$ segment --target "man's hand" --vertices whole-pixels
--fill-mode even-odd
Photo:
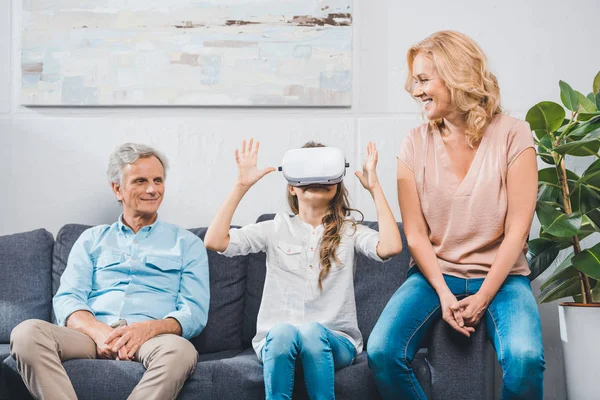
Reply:
[[[114,329],[107,325],[102,323],[97,323],[91,328],[89,328],[90,334],[89,335],[96,344],[98,358],[105,359],[115,359],[117,356],[117,352],[112,351],[112,347],[105,343],[106,339],[110,336]]]
[[[112,347],[115,343],[105,344],[106,340],[114,330],[113,328],[95,319],[94,315],[88,311],[80,310],[71,314],[66,321],[66,326],[85,334],[94,340],[96,344],[98,358],[105,359],[116,359],[125,360],[129,359],[127,356],[128,352],[126,346],[117,352],[112,351]]]
[[[458,303],[465,324],[469,326],[476,326],[479,322],[481,318],[484,314],[486,309],[489,304],[489,300],[483,295],[479,293],[477,293],[460,300]]]
[[[117,357],[114,359],[119,360],[125,360],[129,361],[133,360],[133,358],[128,356],[128,350],[127,346],[122,346],[117,352]],[[119,338],[115,338],[112,342],[108,344],[108,347],[112,349],[117,342]]]
[[[108,335],[104,341],[104,345],[114,353],[119,353],[119,359],[132,359],[141,345],[156,335],[152,325],[153,320],[135,323],[115,329]],[[121,357],[122,353],[126,358]]]

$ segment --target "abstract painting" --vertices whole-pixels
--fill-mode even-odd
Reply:
[[[21,104],[37,106],[112,106],[116,105],[213,106],[350,106],[352,98],[352,0],[86,0],[23,0],[23,17],[21,64]]]

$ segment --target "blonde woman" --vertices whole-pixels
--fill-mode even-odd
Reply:
[[[414,98],[422,102],[424,113],[429,122],[410,131],[400,149],[397,172],[399,204],[412,258],[408,278],[387,304],[369,339],[368,348],[369,362],[379,390],[385,399],[426,399],[411,368],[411,362],[433,322],[442,317],[456,331],[468,337],[484,322],[503,371],[503,399],[542,399],[544,361],[539,313],[527,276],[530,272],[525,256],[527,239],[536,203],[537,179],[536,157],[531,130],[526,122],[504,115],[500,106],[499,86],[495,77],[488,69],[486,58],[481,49],[468,37],[458,32],[442,31],[434,34],[413,46],[407,53],[408,77],[405,87]]]
[[[358,327],[353,287],[355,250],[380,261],[401,252],[402,246],[399,230],[379,183],[376,172],[377,151],[374,145],[369,143],[363,171],[356,174],[362,185],[371,193],[376,206],[380,233],[353,221],[346,188],[342,182],[335,184],[314,184],[296,187],[288,185],[286,190],[289,206],[294,216],[290,217],[288,213],[278,213],[273,220],[249,225],[239,229],[229,229],[233,215],[241,199],[254,184],[274,168],[257,169],[258,145],[251,139],[247,147],[243,141],[240,151],[236,150],[238,177],[231,193],[211,223],[205,237],[206,248],[219,251],[228,256],[244,255],[249,253],[266,252],[266,278],[257,323],[257,332],[252,345],[263,365],[266,399],[291,399],[294,385],[294,368],[297,359],[302,362],[307,391],[311,399],[334,399],[334,371],[352,364],[356,355],[362,351],[362,337]],[[303,147],[322,147],[319,143],[309,142]]]

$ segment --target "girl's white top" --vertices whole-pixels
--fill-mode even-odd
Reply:
[[[355,250],[374,260],[383,261],[377,254],[376,250],[379,239],[379,232],[357,223],[356,230],[350,222],[346,222],[341,235],[341,241],[336,254],[342,264],[333,261],[329,272],[322,282],[322,291],[318,286],[318,278],[320,270],[319,248],[324,229],[323,224],[315,228],[301,220],[298,216],[291,217],[285,213],[278,213],[273,220],[253,224],[229,231],[230,239],[227,249],[221,254],[230,257],[263,251],[266,252],[266,276],[262,299],[257,318],[257,332],[253,340],[253,347],[259,359],[266,335],[273,326],[279,323],[285,323],[298,326],[306,322],[318,322],[327,328],[349,339],[354,345],[358,354],[362,351],[363,345],[362,336],[358,328],[354,290],[354,276]]]

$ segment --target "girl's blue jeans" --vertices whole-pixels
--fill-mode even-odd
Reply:
[[[301,359],[307,391],[310,399],[335,399],[334,390],[334,371],[351,365],[356,355],[356,350],[354,346],[347,338],[335,333],[316,322],[310,322],[297,327],[287,324],[280,323],[271,328],[266,336],[266,341],[261,353],[263,365],[266,399],[291,399],[294,385],[294,372],[296,360]]]

